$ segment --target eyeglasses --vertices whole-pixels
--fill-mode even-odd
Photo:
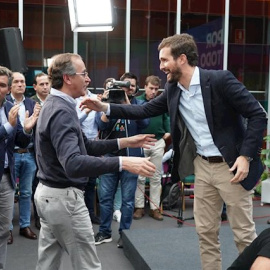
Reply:
[[[82,75],[84,77],[88,76],[88,72],[86,71],[85,71],[81,73],[75,73],[75,75]]]

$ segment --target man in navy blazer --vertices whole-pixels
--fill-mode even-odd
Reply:
[[[26,148],[22,148],[15,144],[14,152],[15,164],[15,177],[19,179],[19,215],[20,235],[30,239],[37,239],[37,235],[32,231],[30,227],[31,219],[32,185],[36,172],[36,166],[34,146],[34,135],[32,140]],[[21,124],[23,125],[25,112],[28,111],[30,116],[32,115],[35,109],[40,110],[41,106],[33,100],[25,96],[26,87],[25,76],[21,73],[17,72],[13,72],[12,76],[11,85],[11,94],[6,99],[12,102],[20,105],[19,114],[19,119]],[[9,240],[9,244],[13,243]],[[11,230],[12,232],[12,225]]]
[[[82,103],[82,108],[86,106],[92,109],[105,112],[112,117],[125,117],[131,119],[142,117],[151,117],[169,112],[171,124],[171,133],[174,152],[174,159],[173,176],[176,181],[184,179],[188,175],[195,173],[195,182],[194,213],[196,228],[199,237],[202,268],[206,270],[221,270],[221,256],[219,238],[220,219],[223,203],[226,202],[228,218],[233,232],[236,245],[240,253],[256,238],[255,225],[252,218],[252,189],[260,178],[263,168],[259,157],[262,143],[263,134],[267,124],[267,114],[250,92],[228,71],[205,70],[197,67],[198,61],[197,47],[192,36],[185,34],[171,36],[164,39],[159,46],[160,69],[167,74],[167,82],[164,93],[155,99],[141,106],[128,106],[102,103],[97,100],[85,99]]]
[[[10,70],[4,67],[0,66],[0,218],[0,270],[5,268],[7,245],[7,240],[9,236],[9,226],[10,226],[13,213],[14,199],[15,177],[14,160],[13,156],[15,144],[23,148],[27,147],[32,136],[26,133],[30,133],[33,126],[35,125],[37,118],[36,114],[30,117],[26,113],[24,124],[24,131],[18,120],[19,105],[14,105],[5,99],[7,93],[9,92],[12,73]]]

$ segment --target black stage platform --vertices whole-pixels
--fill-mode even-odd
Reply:
[[[201,269],[198,242],[198,238],[194,227],[185,227],[185,225],[179,228],[151,229],[152,228],[123,231],[124,254],[129,259],[135,270],[183,270],[197,270]],[[231,230],[227,224],[221,227],[220,237],[222,256],[222,268],[227,269],[238,255],[237,250],[233,240],[233,236]],[[263,229],[270,227],[266,225],[256,225],[258,235]]]

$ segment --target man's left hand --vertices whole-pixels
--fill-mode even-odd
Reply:
[[[249,165],[250,165],[245,156],[239,156],[236,160],[234,164],[230,169],[231,173],[232,172],[235,170],[236,170],[236,174],[235,175],[230,181],[232,183],[238,183],[242,181],[248,176],[249,170]]]

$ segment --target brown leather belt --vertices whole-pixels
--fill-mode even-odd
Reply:
[[[18,154],[29,153],[33,153],[34,152],[34,148],[17,148],[19,149],[14,149],[14,153],[20,153]]]
[[[211,156],[209,157],[203,156],[199,154],[198,154],[201,158],[209,162],[210,163],[221,163],[225,161],[223,157],[221,156]]]

